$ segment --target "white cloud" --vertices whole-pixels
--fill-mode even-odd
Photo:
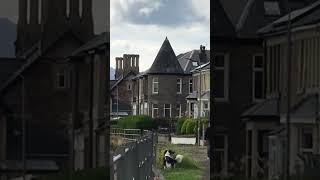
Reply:
[[[145,70],[149,68],[152,64],[166,36],[167,36],[176,54],[176,55],[195,49],[199,49],[200,44],[207,46],[207,49],[210,49],[210,36],[209,25],[205,24],[195,23],[189,26],[176,28],[164,27],[153,25],[138,25],[122,23],[116,26],[112,26],[111,31],[111,61],[110,63],[112,67],[115,67],[115,57],[121,56],[124,54],[140,54],[140,70]]]

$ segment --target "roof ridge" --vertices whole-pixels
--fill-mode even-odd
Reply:
[[[243,8],[243,12],[242,12],[237,24],[236,25],[235,29],[236,31],[240,30],[243,26],[249,14],[249,12],[252,6],[255,1],[256,0],[248,0],[248,1],[244,9]]]

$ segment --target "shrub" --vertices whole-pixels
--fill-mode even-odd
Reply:
[[[193,120],[190,120],[188,124],[187,125],[186,130],[186,134],[194,134],[196,132],[195,129],[197,125],[197,121]]]
[[[144,130],[146,129],[150,129],[154,128],[154,123],[152,118],[148,116],[144,115],[140,115],[136,116],[129,116],[122,118],[118,120],[118,125],[120,128],[127,129],[140,129]]]
[[[188,124],[190,121],[190,119],[186,119],[183,124],[181,128],[181,134],[186,134],[187,132],[187,130],[186,132]]]
[[[182,131],[182,127],[184,123],[187,119],[188,118],[182,117],[184,118],[179,118],[177,122],[176,131],[177,134],[180,135],[178,134],[183,134]]]

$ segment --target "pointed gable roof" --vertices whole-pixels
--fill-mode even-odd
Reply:
[[[166,37],[151,67],[148,72],[148,74],[184,74],[184,72],[180,65],[174,52],[167,37]]]

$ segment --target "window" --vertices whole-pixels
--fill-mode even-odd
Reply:
[[[177,80],[177,94],[181,94],[182,92],[182,80],[183,79],[179,78]]]
[[[131,87],[131,83],[129,82],[127,82],[127,90],[129,90],[129,92],[132,88]]]
[[[190,95],[193,91],[193,79],[191,79],[193,78],[189,79],[189,93]]]
[[[143,79],[139,79],[138,81],[139,85],[139,98],[141,99],[143,92]]]
[[[144,104],[141,104],[140,107],[140,113],[138,114],[144,115]]]
[[[215,72],[214,81],[216,83],[215,90],[215,96],[217,100],[228,100],[228,82],[229,84],[228,75],[228,55],[224,54],[219,54],[214,57]]]
[[[182,117],[181,106],[181,104],[177,104],[176,108],[177,110],[177,117]]]
[[[209,110],[209,103],[208,102],[204,102],[204,110]]]
[[[152,107],[152,118],[158,117],[158,105],[157,104],[153,104]]]
[[[70,0],[66,0],[66,16],[69,17],[70,17]]]
[[[83,0],[79,0],[79,14],[81,18],[83,15]]]
[[[31,8],[30,4],[30,0],[27,0],[27,5],[26,3],[27,7],[27,13],[26,11],[27,15],[27,18],[26,16],[27,20],[27,24],[31,23],[30,22],[30,16],[31,18],[30,13],[30,8]]]
[[[194,112],[194,103],[190,103],[190,111],[193,112]]]
[[[193,60],[192,64],[194,67],[198,66],[198,62],[194,62]]]
[[[171,116],[171,104],[164,104],[164,117],[166,118],[170,118]]]
[[[133,115],[137,115],[137,105],[135,104],[133,104],[132,108],[133,106]]]
[[[254,55],[253,58],[253,76],[252,80],[253,94],[253,101],[259,100],[263,99],[263,71],[264,73],[263,66],[263,56],[261,55]]]
[[[147,115],[148,115],[148,103],[145,103],[144,106],[144,114]]]
[[[56,76],[57,80],[56,83],[56,87],[59,88],[66,88],[67,86],[66,70],[67,69],[62,68],[58,70]]]
[[[281,14],[280,11],[279,2],[275,1],[268,0],[270,1],[265,1],[264,4],[265,15],[270,16],[279,16]]]
[[[302,130],[301,128],[301,134],[300,139],[301,137],[300,144],[301,152],[312,152],[313,150],[313,136],[312,129],[307,128],[303,128]]]
[[[41,23],[41,19],[42,21],[41,17],[42,19],[42,0],[39,0],[38,9],[38,21],[40,25]]]
[[[158,94],[159,92],[159,85],[158,78],[153,78],[152,81],[152,93],[154,94]]]

